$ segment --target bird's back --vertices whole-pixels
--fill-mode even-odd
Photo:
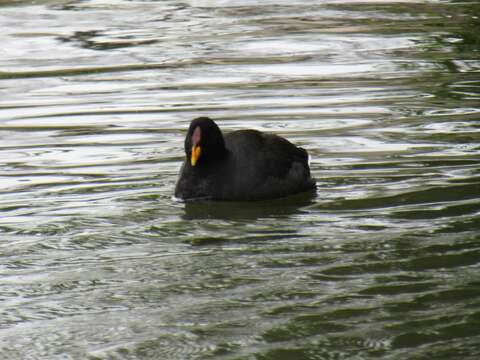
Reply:
[[[285,139],[273,134],[264,133],[254,130],[240,130],[225,135],[225,145],[231,156],[231,167],[229,171],[237,175],[233,182],[234,194],[250,194],[252,198],[271,198],[283,196],[296,192],[304,191],[315,187],[315,181],[311,178],[308,163],[308,154],[304,149],[296,146]]]

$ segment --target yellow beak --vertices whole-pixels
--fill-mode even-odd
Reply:
[[[193,146],[192,148],[191,161],[191,165],[194,166],[195,166],[201,154],[201,147],[197,145],[198,146]]]

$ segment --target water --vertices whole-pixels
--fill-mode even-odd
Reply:
[[[480,355],[480,68],[479,5],[477,1],[207,1],[50,1],[0,1],[0,322],[0,352],[5,359],[429,359],[478,359]],[[191,118],[204,115],[213,117],[225,131],[246,128],[275,132],[308,149],[319,187],[315,197],[305,195],[259,203],[202,203],[185,205],[171,199],[183,152],[183,138]]]

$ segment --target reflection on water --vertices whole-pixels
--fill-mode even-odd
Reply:
[[[202,201],[186,202],[184,207],[185,213],[185,220],[202,219],[221,219],[230,220],[239,219],[252,221],[270,217],[276,218],[281,217],[287,218],[298,212],[301,212],[303,208],[313,204],[316,196],[316,189],[284,198],[267,201],[251,202],[232,202]]]
[[[10,359],[369,359],[479,359],[480,336],[479,231],[480,227],[479,56],[479,4],[475,1],[245,1],[50,1],[0,1],[0,141],[0,353]],[[278,133],[310,151],[312,175],[318,180],[318,192],[258,203],[176,202],[171,197],[183,155],[183,138],[191,118],[204,115],[214,118],[225,131],[248,128]]]

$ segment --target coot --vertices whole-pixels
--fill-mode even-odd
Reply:
[[[175,191],[175,197],[186,200],[201,199],[247,201],[277,198],[313,189],[317,186],[315,180],[311,177],[308,162],[308,154],[303,148],[297,147],[284,138],[254,130],[240,130],[229,133],[224,136],[214,121],[207,117],[199,117],[192,121],[185,139],[185,148],[186,158],[181,168]]]

